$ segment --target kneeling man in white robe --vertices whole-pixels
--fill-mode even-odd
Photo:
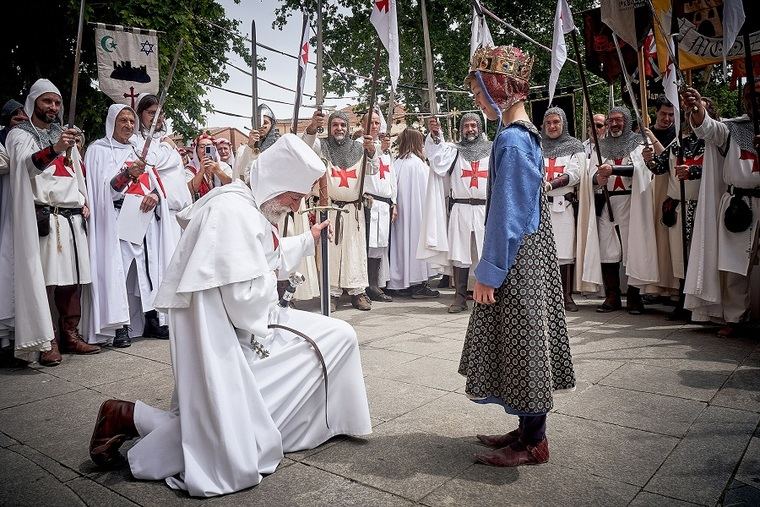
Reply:
[[[164,480],[172,488],[186,490],[191,496],[213,496],[237,491],[259,484],[263,475],[273,473],[285,453],[312,448],[339,434],[364,435],[372,432],[356,334],[351,326],[342,321],[277,305],[277,270],[295,267],[304,255],[312,255],[321,230],[329,224],[324,222],[299,235],[281,239],[274,224],[288,211],[296,211],[303,197],[326,169],[320,159],[298,136],[286,134],[256,160],[250,189],[240,180],[215,189],[177,215],[184,232],[155,300],[157,309],[168,312],[175,388],[170,412],[137,403],[110,399],[102,404],[90,444],[90,456],[99,466],[110,466],[120,462],[119,446],[129,438],[141,438],[128,452],[129,469],[137,479]],[[316,350],[300,334],[313,339]]]

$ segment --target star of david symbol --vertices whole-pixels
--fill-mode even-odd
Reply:
[[[471,170],[466,170],[466,169],[462,171],[462,178],[470,177],[470,188],[479,188],[479,178],[488,178],[488,171],[479,171],[480,160],[470,161]]]
[[[154,53],[154,46],[156,46],[147,40],[143,42],[142,41],[140,51],[145,53],[147,57],[148,56],[152,53]]]
[[[333,167],[331,171],[331,177],[340,177],[339,187],[349,188],[349,178],[357,179],[356,170],[354,169],[350,170],[350,171],[345,168],[337,168]]]
[[[390,164],[385,164],[382,159],[380,159],[379,164],[379,175],[380,179],[385,179],[385,175],[390,172]]]
[[[565,166],[560,166],[556,164],[556,158],[549,158],[549,163],[547,169],[547,181],[550,181],[554,179],[559,175],[564,174]]]

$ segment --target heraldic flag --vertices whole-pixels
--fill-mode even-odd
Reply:
[[[137,97],[142,93],[158,94],[159,87],[158,37],[155,31],[98,23],[95,31],[96,39],[96,50],[98,69],[98,85],[100,90],[111,98],[114,102],[127,104],[135,109]]]
[[[376,30],[381,41],[389,54],[389,71],[393,89],[395,90],[400,74],[400,60],[396,0],[372,0],[372,12],[370,16],[370,20]]]

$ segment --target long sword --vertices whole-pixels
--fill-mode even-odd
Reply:
[[[320,298],[322,315],[330,316],[330,284],[329,261],[329,234],[327,228],[321,230],[320,241],[320,258],[321,262],[320,279]],[[316,68],[316,107],[321,113],[324,100],[323,77],[323,16],[322,0],[317,1],[317,45]],[[328,184],[328,176],[326,172],[318,181],[319,189],[319,203],[320,209],[318,215],[321,223],[329,218],[327,207],[329,203]]]
[[[78,84],[80,71],[81,55],[81,48],[83,32],[85,0],[81,0],[80,4],[78,26],[77,37],[75,49],[73,74],[69,107],[68,116],[68,128],[75,128],[76,101],[78,89]],[[71,154],[72,148],[68,148],[66,152],[66,164],[71,166]]]

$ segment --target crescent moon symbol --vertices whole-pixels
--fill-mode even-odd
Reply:
[[[107,53],[111,53],[116,46],[116,45],[113,38],[109,35],[105,36],[101,39],[101,46]],[[110,45],[108,42],[109,38],[110,40]],[[109,51],[109,45],[111,49]]]

